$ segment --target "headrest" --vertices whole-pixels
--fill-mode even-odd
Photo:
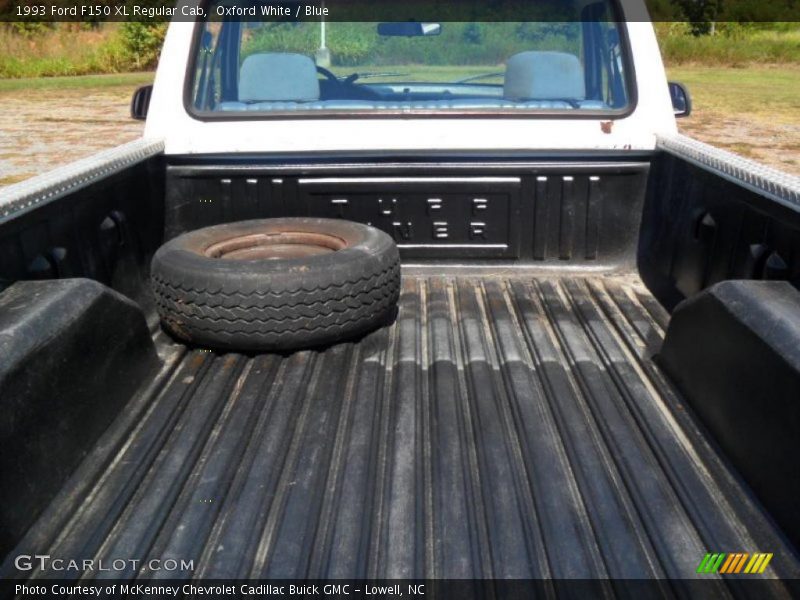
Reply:
[[[259,101],[284,101],[307,102],[319,100],[320,94],[319,83],[315,65],[312,59],[302,54],[286,53],[260,53],[248,56],[241,65],[239,84],[239,100],[244,102]]]
[[[583,69],[578,58],[573,54],[551,51],[527,51],[511,56],[507,63],[504,86],[504,98],[514,101],[572,99],[580,100],[585,98],[585,85]]]

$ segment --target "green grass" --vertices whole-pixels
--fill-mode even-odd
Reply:
[[[800,175],[800,143],[797,126],[800,121],[800,99],[797,94],[800,84],[800,67],[758,65],[745,68],[725,68],[702,66],[674,66],[667,69],[669,79],[684,82],[693,96],[694,110],[690,117],[679,121],[678,126],[682,132],[701,140],[779,169]]]
[[[667,69],[669,80],[680,81],[687,86],[693,99],[696,116],[701,117],[705,113],[727,114],[732,117],[743,118],[767,119],[795,125],[800,121],[800,65],[795,66],[760,66],[748,68],[730,68],[699,66],[675,66]]]
[[[95,28],[85,24],[64,23],[46,24],[27,32],[18,30],[15,26],[21,24],[0,24],[0,78],[28,78],[120,73],[145,70],[155,65],[165,29],[164,24],[118,23],[108,23]]]
[[[120,73],[147,68],[155,62],[163,29],[133,28],[116,23],[106,24],[98,28],[88,28],[62,23],[36,33],[22,34],[0,24],[0,78],[27,78],[83,75],[105,73]],[[688,24],[679,22],[655,23],[662,54],[668,64],[695,64],[722,66],[745,66],[755,64],[800,64],[800,23],[747,24],[718,23],[716,34],[696,37],[690,34]],[[453,44],[440,58],[431,62],[465,62],[490,64],[499,62],[520,48],[519,43],[509,46],[505,30],[485,27],[487,38],[480,44],[468,44],[470,52],[465,56],[459,44]],[[419,54],[415,41],[392,40],[404,62],[427,62],[430,56]],[[357,58],[339,52],[339,62],[362,62]],[[382,62],[381,57],[367,54],[371,62]],[[281,43],[292,41],[280,39]]]
[[[75,89],[92,89],[112,87],[145,85],[153,82],[154,72],[138,72],[136,73],[125,73],[105,75],[90,75],[67,77],[54,77],[7,79],[0,79],[0,92],[24,90],[54,89],[58,90]]]
[[[96,73],[111,73],[128,70],[123,59],[123,47],[113,27],[88,31],[74,31],[62,23],[62,27],[51,29],[46,28],[38,33],[30,35],[16,34],[12,28],[0,26],[0,78],[29,78],[53,76],[69,76]]]
[[[691,64],[727,66],[745,66],[755,64],[800,64],[800,27],[796,26],[786,30],[752,30],[741,24],[720,24],[718,34],[695,37],[687,33],[687,23],[657,23],[655,26],[662,55],[668,64]]]

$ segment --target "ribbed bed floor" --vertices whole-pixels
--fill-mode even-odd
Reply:
[[[769,575],[798,575],[798,566],[774,528],[705,439],[650,356],[660,343],[668,316],[634,278],[405,277],[397,322],[354,343],[289,355],[222,355],[170,345],[158,334],[167,363],[162,376],[130,404],[19,548],[56,557],[148,558],[195,560],[194,577],[289,577],[606,578],[692,577],[706,551],[775,552]],[[131,577],[133,571],[104,574]]]

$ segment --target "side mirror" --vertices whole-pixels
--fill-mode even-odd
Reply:
[[[676,82],[669,82],[668,85],[675,118],[682,118],[690,115],[692,110],[692,104],[691,97],[687,89],[683,84]]]
[[[131,113],[131,118],[138,120],[145,120],[147,116],[150,101],[153,89],[153,85],[147,85],[138,88],[134,93],[132,98],[130,111]]]

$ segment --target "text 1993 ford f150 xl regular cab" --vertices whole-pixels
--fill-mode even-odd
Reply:
[[[458,22],[451,19],[336,21],[332,2],[330,22],[216,19],[171,23],[153,87],[138,90],[131,109],[147,119],[144,138],[5,189],[0,202],[0,526],[5,580],[194,579],[384,579],[589,580],[602,593],[619,591],[613,580],[654,580],[662,596],[691,594],[697,580],[713,596],[792,597],[800,570],[800,473],[800,180],[677,134],[675,120],[691,108],[685,88],[667,83],[652,25],[628,15],[643,8],[636,2],[563,0],[564,20]]]

